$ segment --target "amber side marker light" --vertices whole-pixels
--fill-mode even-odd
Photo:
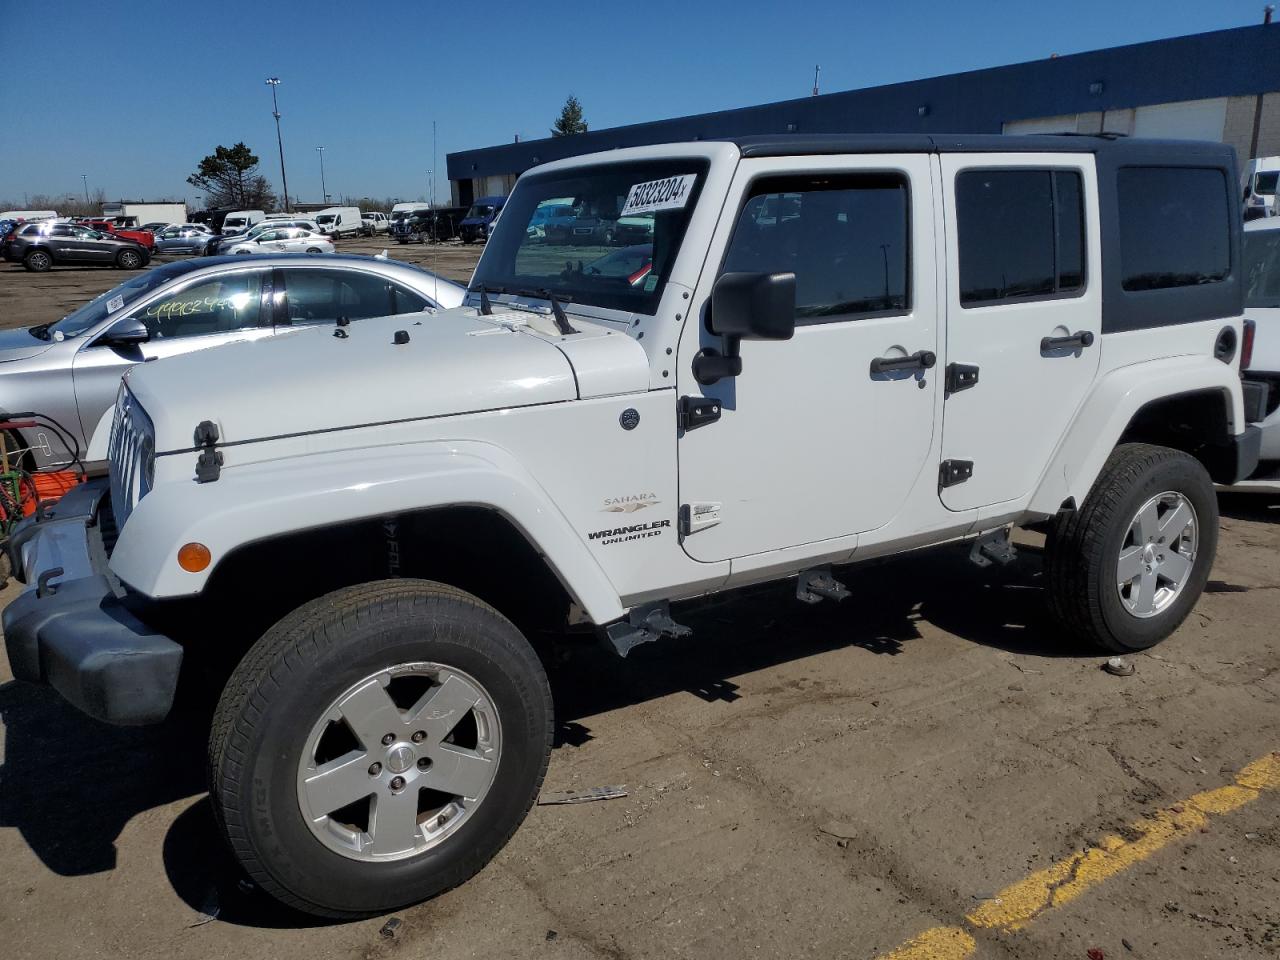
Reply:
[[[192,542],[184,545],[179,549],[177,556],[179,565],[188,572],[196,573],[205,570],[211,562],[211,553],[208,547],[198,542]]]

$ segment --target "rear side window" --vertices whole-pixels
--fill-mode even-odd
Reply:
[[[962,171],[955,178],[961,306],[973,307],[1027,299],[1077,295],[1085,285],[1083,192],[1080,174],[1076,171],[1008,169]]]
[[[1121,167],[1117,180],[1121,246],[1122,286],[1127,292],[1199,285],[1223,281],[1230,273],[1230,246],[1231,214],[1223,171],[1213,167]]]

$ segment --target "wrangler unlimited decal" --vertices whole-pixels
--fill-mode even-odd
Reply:
[[[652,522],[596,531],[589,534],[589,540],[601,540],[603,545],[609,545],[661,535],[663,528],[670,528],[671,520],[661,520]]]

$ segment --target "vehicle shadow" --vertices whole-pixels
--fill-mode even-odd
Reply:
[[[1280,522],[1280,495],[1254,493],[1246,494],[1220,493],[1218,498],[1220,515],[1224,518],[1263,522]]]
[[[854,595],[841,604],[828,601],[812,607],[795,601],[793,581],[750,588],[672,610],[677,620],[694,628],[692,638],[644,644],[623,661],[600,645],[560,638],[547,660],[557,708],[556,749],[579,747],[593,738],[587,717],[682,690],[707,701],[733,702],[743,696],[732,678],[835,649],[854,655],[897,656],[907,644],[920,642],[922,620],[973,643],[1028,656],[1055,657],[1093,654],[1060,638],[1044,611],[1040,550],[1021,546],[1019,559],[1009,567],[980,570],[967,561],[967,547],[948,547],[837,571]],[[4,761],[0,768],[0,826],[16,827],[42,862],[59,875],[72,876],[112,870],[116,863],[115,842],[127,821],[146,810],[203,793],[204,733],[190,717],[139,730],[108,727],[80,715],[49,690],[14,682],[0,686],[0,713],[5,729]],[[219,836],[207,796],[179,813],[164,838],[163,861],[173,890],[197,913],[216,914],[219,921],[254,927],[299,927],[324,922],[281,906],[247,882]]]

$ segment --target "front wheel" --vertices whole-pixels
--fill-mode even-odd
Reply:
[[[116,264],[119,268],[129,270],[134,270],[142,267],[142,256],[138,252],[131,250],[123,250],[117,255]]]
[[[1109,651],[1120,653],[1149,649],[1179,627],[1201,595],[1215,556],[1218,533],[1218,505],[1212,481],[1201,463],[1182,451],[1145,444],[1123,444],[1112,453],[1080,510],[1062,515],[1051,530],[1046,545],[1046,570],[1051,611],[1068,630]]]
[[[314,247],[308,247],[305,252],[309,254],[320,254],[323,252],[320,248]]]
[[[229,679],[215,715],[210,742],[211,796],[231,849],[254,881],[285,903],[317,915],[344,918],[380,913],[426,899],[469,879],[505,845],[536,799],[549,759],[552,723],[551,695],[540,661],[519,631],[497,611],[463,591],[429,581],[393,580],[342,589],[303,606],[270,629],[250,650]]]

